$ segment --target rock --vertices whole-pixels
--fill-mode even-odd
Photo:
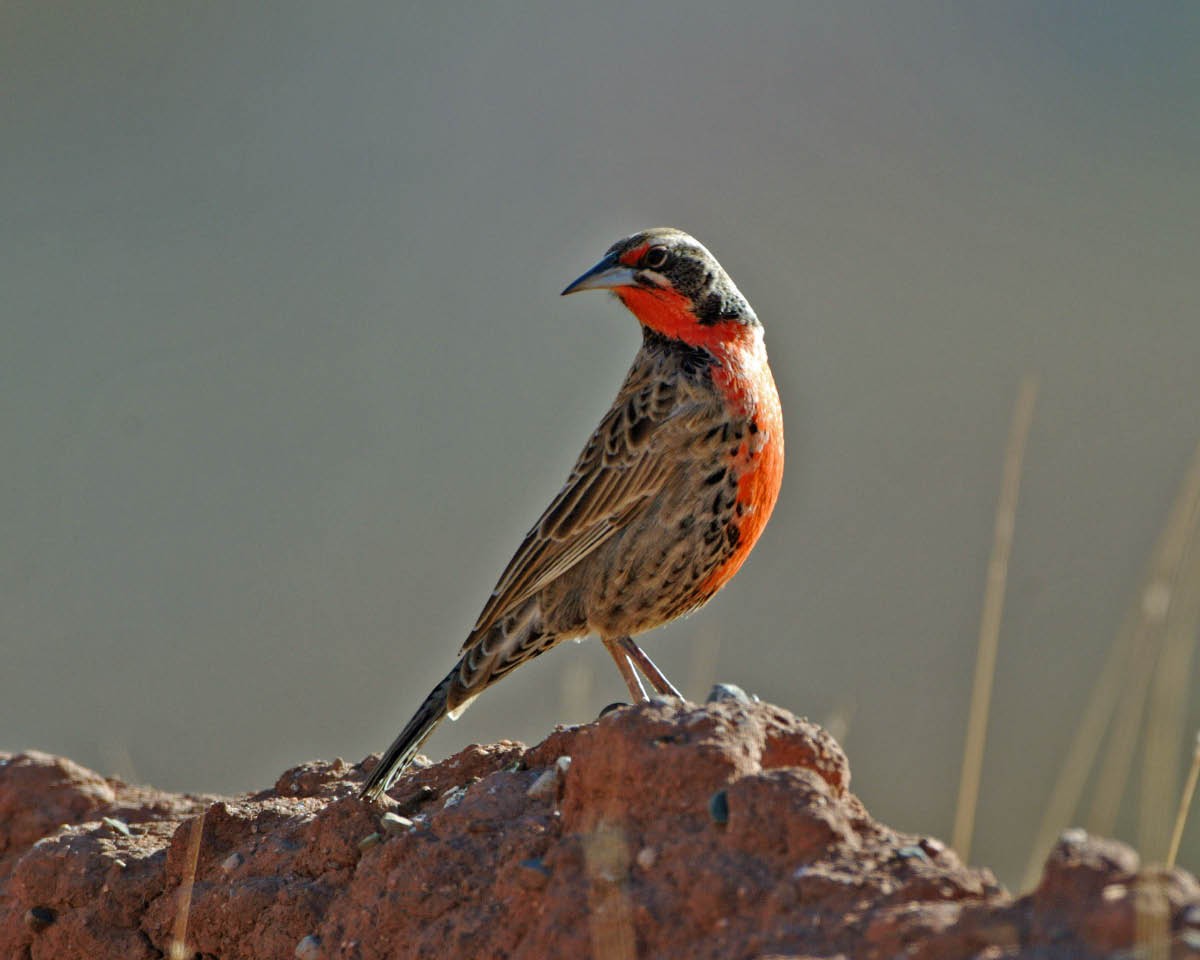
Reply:
[[[1065,834],[1049,857],[1038,889],[1015,900],[984,870],[965,867],[953,851],[934,838],[901,834],[874,820],[851,791],[846,757],[824,730],[773,705],[730,697],[699,707],[669,698],[612,711],[592,724],[558,730],[531,750],[512,743],[471,747],[440,763],[411,770],[394,788],[389,813],[356,798],[370,763],[306,762],[282,774],[270,790],[235,798],[181,797],[106,779],[63,759],[32,753],[0,759],[0,957],[169,957],[179,930],[185,955],[237,958],[347,956],[356,958],[474,956],[528,958],[608,955],[665,958],[841,956],[867,959],[971,957],[1090,958],[1129,950],[1152,905],[1157,929],[1185,956],[1200,924],[1200,888],[1190,874],[1143,869],[1129,848],[1076,831]]]
[[[204,798],[171,794],[149,788],[126,785],[117,779],[107,779],[66,759],[35,751],[15,755],[0,754],[0,883],[9,875],[17,857],[35,842],[54,833],[63,825],[76,825],[109,817],[125,825],[195,812],[202,808]]]

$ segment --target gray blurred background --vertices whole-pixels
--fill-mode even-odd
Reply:
[[[559,300],[557,292],[623,234],[659,223],[686,228],[713,249],[762,317],[787,421],[788,469],[777,514],[743,573],[705,611],[647,637],[646,648],[693,699],[720,678],[843,732],[858,794],[889,824],[949,838],[1005,438],[1020,378],[1036,373],[1041,388],[1026,457],[973,859],[1015,883],[1080,711],[1137,586],[1200,433],[1200,59],[1197,3],[801,4],[406,5],[379,3],[9,3],[0,8],[0,299],[4,314],[0,358],[0,748],[54,750],[104,772],[173,789],[234,792],[264,787],[297,761],[382,750],[450,663],[513,548],[561,483],[638,347],[637,323],[602,294]],[[542,739],[556,722],[585,722],[625,690],[600,644],[565,645],[492,690],[427,744],[437,758],[474,741]],[[1193,822],[1180,860],[1200,867],[1200,827]],[[1186,739],[1200,722],[1200,698],[1190,695]]]

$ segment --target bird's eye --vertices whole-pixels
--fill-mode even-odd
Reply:
[[[669,259],[670,255],[666,247],[660,246],[653,246],[644,255],[642,259],[642,267],[650,269],[658,269],[664,266]]]

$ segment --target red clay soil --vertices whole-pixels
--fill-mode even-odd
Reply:
[[[772,705],[726,700],[701,706],[661,701],[613,711],[594,723],[557,731],[532,750],[511,742],[472,747],[439,764],[415,769],[393,789],[390,810],[365,805],[355,796],[369,765],[314,762],[287,771],[269,791],[233,798],[179,796],[106,779],[61,758],[35,753],[0,757],[0,957],[18,960],[170,957],[235,958],[688,958],[1099,958],[1157,938],[1157,957],[1200,957],[1200,886],[1185,872],[1141,871],[1129,847],[1068,830],[1050,855],[1037,890],[1017,899],[1004,892],[987,870],[968,868],[936,839],[900,834],[874,820],[849,789],[845,754],[825,731]]]

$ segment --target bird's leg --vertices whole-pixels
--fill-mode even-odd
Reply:
[[[629,638],[603,638],[604,645],[613,658],[620,673],[628,688],[632,698],[635,702],[648,700],[648,696],[640,678],[634,668],[633,661],[623,648],[622,641]]]
[[[683,695],[670,681],[645,653],[639,648],[630,636],[619,637],[615,642],[624,652],[627,657],[637,666],[650,682],[657,693],[683,699]]]

